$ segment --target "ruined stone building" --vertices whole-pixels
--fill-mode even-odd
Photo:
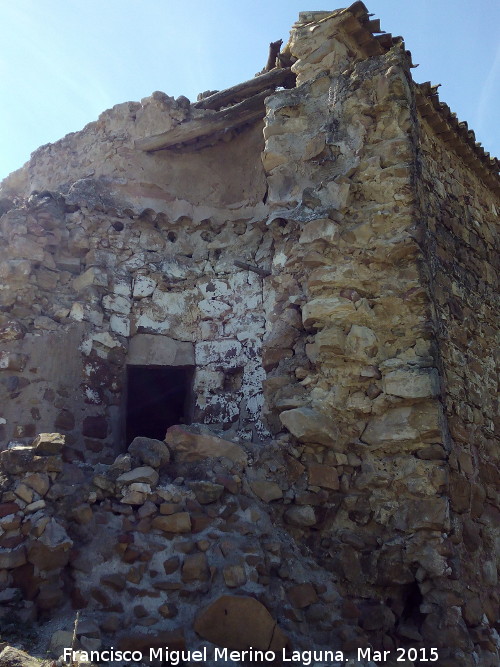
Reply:
[[[118,104],[80,131],[36,150],[27,164],[2,182],[0,208],[0,456],[2,468],[0,514],[0,591],[2,628],[14,617],[27,624],[66,613],[70,630],[76,609],[81,610],[80,646],[220,646],[269,649],[336,648],[368,665],[358,647],[391,652],[386,664],[418,665],[436,648],[440,667],[498,666],[499,551],[498,400],[498,258],[499,164],[477,144],[473,133],[439,100],[435,87],[413,82],[411,57],[400,38],[383,33],[360,1],[345,10],[302,13],[278,59],[279,66],[229,90],[211,94],[194,103],[157,92],[142,101]],[[397,648],[420,650],[396,663]]]

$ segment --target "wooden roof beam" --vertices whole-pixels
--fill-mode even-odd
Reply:
[[[168,148],[204,137],[226,130],[232,129],[257,120],[263,118],[266,112],[264,101],[274,90],[268,89],[235,105],[219,111],[209,112],[203,117],[184,122],[163,133],[135,140],[135,148],[144,151],[156,151]]]

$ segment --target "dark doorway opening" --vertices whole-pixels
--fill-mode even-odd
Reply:
[[[167,366],[160,367],[144,366],[127,366],[127,398],[126,421],[126,434],[127,446],[136,436],[143,436],[163,440],[167,429],[173,425],[183,423],[190,423],[193,405],[192,391],[194,371],[194,366],[181,367]]]

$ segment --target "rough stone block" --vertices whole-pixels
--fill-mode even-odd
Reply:
[[[320,444],[331,448],[342,449],[339,445],[339,430],[332,420],[317,411],[310,408],[302,407],[280,412],[280,419],[283,425],[301,442],[313,444]]]
[[[203,553],[197,553],[186,556],[181,571],[181,580],[186,583],[193,581],[206,581],[209,577],[209,569],[206,555]]]
[[[325,465],[312,463],[308,465],[308,481],[310,486],[318,486],[334,490],[338,490],[340,487],[338,474],[336,469],[333,467]]]
[[[121,474],[115,482],[119,485],[124,485],[126,484],[141,483],[149,484],[154,487],[158,483],[159,475],[151,466],[142,466]]]
[[[318,597],[315,588],[309,583],[302,584],[298,584],[289,588],[287,592],[288,597],[293,607],[300,609],[305,608],[318,601]]]
[[[319,328],[329,325],[342,323],[349,320],[357,312],[354,303],[348,299],[340,297],[326,297],[313,299],[305,304],[302,311],[303,324],[305,328],[310,328],[314,327]]]
[[[280,651],[287,646],[287,639],[265,607],[258,601],[251,597],[229,596],[222,596],[202,611],[197,617],[194,624],[194,631],[203,638],[219,646],[225,647],[236,650],[243,650],[251,646],[256,649]]]
[[[36,455],[49,456],[60,454],[65,444],[65,436],[59,433],[40,433],[35,439],[32,445],[35,451]]]
[[[83,435],[92,438],[102,439],[106,438],[108,431],[108,425],[107,421],[104,417],[100,416],[88,416],[83,420],[83,424],[82,431]]]
[[[257,480],[249,483],[253,492],[262,500],[267,503],[279,499],[283,497],[283,492],[281,488],[277,483],[269,481],[263,480]]]
[[[384,392],[388,394],[405,398],[425,398],[435,396],[439,393],[440,389],[439,384],[439,376],[436,369],[396,369],[384,375],[382,382]]]
[[[13,549],[0,549],[0,569],[5,569],[7,570],[16,568],[25,565],[27,561],[26,554],[26,549],[23,545]]]
[[[185,512],[181,512],[173,514],[155,517],[152,522],[152,528],[161,530],[165,532],[180,533],[186,533],[191,532],[191,519],[189,513]]]
[[[82,274],[73,280],[72,285],[76,292],[81,292],[86,288],[92,286],[107,287],[108,283],[107,275],[100,269],[96,267],[91,267]]]
[[[128,452],[145,464],[154,468],[158,468],[167,464],[170,460],[170,451],[164,442],[155,439],[139,436],[134,439],[128,448]]]
[[[192,343],[175,340],[166,336],[151,334],[136,334],[130,341],[127,359],[128,365],[177,366],[190,366],[195,364],[195,360],[194,347]]]
[[[190,462],[199,461],[209,458],[217,458],[222,457],[227,458],[236,463],[245,465],[247,461],[247,456],[243,449],[235,444],[217,437],[192,432],[179,426],[172,426],[167,431],[165,441],[170,447],[174,455],[175,460],[181,462]]]

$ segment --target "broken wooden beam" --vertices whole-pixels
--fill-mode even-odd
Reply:
[[[222,110],[208,114],[204,117],[184,122],[165,132],[140,139],[135,140],[135,148],[144,151],[157,151],[195,140],[218,132],[235,128],[264,117],[266,111],[264,103],[265,98],[272,93],[272,89],[268,89],[235,105]]]
[[[292,87],[295,85],[295,75],[291,72],[291,68],[277,68],[227,89],[216,93],[193,104],[193,107],[199,109],[212,109],[216,110],[233,103],[238,102],[265,89],[273,89],[279,86]]]
[[[269,46],[269,52],[268,59],[266,65],[264,69],[265,72],[270,72],[276,67],[278,55],[279,55],[283,41],[282,39],[272,42],[271,42]]]
[[[255,273],[263,277],[267,277],[271,275],[271,271],[255,266],[239,260],[234,260],[233,264],[238,267]]]

